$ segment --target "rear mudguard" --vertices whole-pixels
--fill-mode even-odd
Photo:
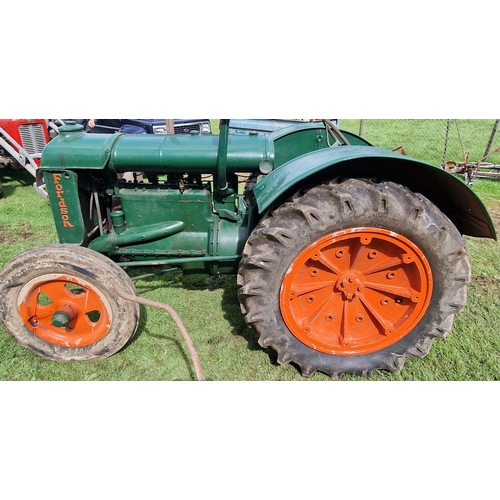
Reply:
[[[448,216],[462,234],[477,237],[496,238],[496,233],[490,217],[482,202],[472,190],[458,178],[440,168],[430,164],[406,157],[398,153],[379,148],[362,146],[341,146],[308,153],[285,163],[258,182],[254,189],[258,209],[261,214],[276,202],[282,201],[302,187],[312,184],[317,184],[336,177],[350,177],[359,178],[366,177],[395,182],[423,195],[431,201],[444,213]]]

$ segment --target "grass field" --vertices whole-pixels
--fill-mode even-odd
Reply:
[[[294,365],[278,366],[274,351],[260,348],[252,331],[245,326],[238,303],[235,277],[210,278],[199,282],[188,282],[176,271],[155,277],[138,279],[135,283],[140,296],[171,305],[181,316],[197,348],[207,380],[230,381],[278,381],[282,380],[305,381],[327,381],[328,377],[318,372],[310,379],[304,379]],[[429,355],[425,359],[409,358],[401,373],[375,372],[371,381],[457,380],[500,380],[500,254],[498,241],[465,238],[473,269],[473,279],[469,289],[468,307],[455,320],[453,331],[447,339],[435,341]],[[21,347],[0,327],[0,380],[195,380],[195,374],[187,350],[174,322],[164,311],[143,306],[141,322],[137,334],[127,347],[112,357],[101,361],[72,364],[62,364],[40,358]],[[24,171],[0,169],[0,178],[5,196],[0,201],[0,266],[24,249],[57,242],[49,204],[31,188],[32,177]],[[366,138],[377,145],[396,148],[401,141],[401,131],[413,129],[412,135],[417,134],[417,126],[438,137],[440,146],[430,146],[431,141],[421,140],[420,152],[411,142],[412,155],[438,164],[442,159],[443,119],[434,124],[403,123],[395,132],[376,130],[371,122],[365,125]],[[500,181],[478,180],[472,188],[489,208],[498,233],[500,229]],[[473,155],[481,156],[489,136],[492,121],[470,120],[463,127],[462,137],[477,145]],[[341,120],[343,127],[358,133],[359,121]],[[365,380],[355,376],[344,376],[343,381]],[[456,145],[450,145],[450,153],[455,155]],[[142,269],[134,271],[136,276],[148,271]]]

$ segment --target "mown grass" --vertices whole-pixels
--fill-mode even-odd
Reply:
[[[245,326],[238,303],[235,277],[208,278],[197,282],[187,281],[176,271],[161,275],[138,279],[135,283],[140,296],[171,305],[182,318],[195,344],[207,379],[222,381],[325,381],[330,379],[319,372],[309,379],[304,379],[294,365],[278,366],[273,350],[259,348],[253,331]],[[372,381],[456,380],[500,380],[500,270],[499,245],[496,241],[466,238],[473,269],[473,278],[469,290],[468,307],[456,317],[452,333],[445,339],[435,341],[430,353],[425,359],[409,358],[400,374],[393,374],[381,371],[373,374]],[[122,351],[104,361],[63,364],[40,358],[20,346],[0,327],[0,380],[72,380],[76,381],[95,380],[195,380],[196,376],[186,346],[173,320],[162,310],[142,306],[141,322],[136,336]],[[32,177],[24,171],[0,169],[0,180],[3,184],[4,196],[0,201],[0,266],[24,249],[57,242],[50,207],[44,199],[31,188]],[[480,180],[472,186],[488,208],[498,231],[500,231],[500,181]],[[491,130],[490,120],[480,141],[483,151]],[[387,136],[384,141],[386,148],[397,144]],[[358,381],[365,379],[350,375],[341,380]],[[137,269],[130,276],[139,275],[149,270]],[[423,142],[422,155],[429,149]],[[341,124],[346,128],[346,119]]]
[[[392,150],[402,145],[407,155],[437,165],[441,165],[445,154],[445,161],[453,160],[457,162],[464,160],[464,156],[468,153],[469,162],[482,160],[494,125],[495,120],[450,120],[449,126],[446,119],[436,119],[430,120],[421,119],[417,120],[364,120],[362,127],[362,136],[374,145]],[[360,132],[361,120],[343,119],[339,121],[341,127],[356,133]],[[500,153],[494,153],[488,157],[487,161],[498,164],[500,160]],[[500,132],[496,136],[491,148],[491,153],[500,146]],[[446,140],[447,125],[448,127],[448,139]]]

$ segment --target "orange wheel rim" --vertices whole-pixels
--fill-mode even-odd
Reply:
[[[348,356],[366,354],[380,350],[398,341],[406,335],[418,324],[428,307],[432,293],[432,275],[430,266],[424,255],[411,241],[399,234],[383,229],[362,227],[340,231],[321,238],[301,252],[289,268],[283,281],[280,294],[280,309],[286,326],[298,340],[310,347],[324,353]]]
[[[106,298],[94,287],[86,281],[70,276],[49,274],[33,280],[26,284],[21,291],[18,301],[18,311],[26,326],[38,337],[52,344],[73,348],[88,346],[102,339],[108,332],[111,324],[110,307]]]

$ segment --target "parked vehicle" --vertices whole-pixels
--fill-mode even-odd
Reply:
[[[47,196],[42,174],[38,169],[43,151],[47,143],[58,134],[59,127],[64,125],[69,120],[61,119],[0,119],[0,163],[7,167],[19,167],[24,168],[30,172],[36,180],[33,186],[40,194]],[[83,125],[86,131],[92,133],[113,133],[117,132],[139,134],[166,134],[166,119],[101,119],[95,120],[95,127],[90,128],[88,124],[89,119],[73,120]],[[186,134],[197,132],[204,134],[211,133],[211,127],[209,119],[173,119],[176,134]],[[2,195],[2,189],[0,184],[0,198]]]
[[[494,226],[482,202],[466,184],[441,168],[374,146],[326,119],[321,122],[299,123],[262,135],[229,135],[229,120],[221,120],[220,135],[86,134],[81,124],[66,124],[44,149],[41,169],[47,181],[47,190],[60,244],[32,248],[16,256],[0,270],[0,319],[8,332],[22,345],[42,357],[65,362],[106,358],[124,347],[138,329],[140,314],[134,284],[124,270],[140,266],[180,268],[186,276],[237,274],[241,307],[246,323],[256,331],[261,347],[275,349],[279,364],[295,363],[306,377],[319,370],[336,379],[349,372],[367,377],[375,370],[400,371],[408,356],[425,357],[435,339],[445,337],[451,330],[454,316],[464,308],[471,269],[462,235],[496,239]],[[139,171],[145,180],[122,181],[123,173]],[[248,176],[255,180],[241,188]]]
[[[88,120],[77,120],[77,122],[82,124],[87,132],[94,133],[110,133],[119,132],[139,134],[167,134],[166,119],[95,119],[95,124],[92,128],[88,126]],[[203,134],[207,134],[211,133],[210,119],[173,119],[175,134],[188,134],[192,132],[198,132]]]
[[[229,125],[229,133],[237,135],[260,135],[276,131],[299,122],[307,122],[320,121],[322,120],[292,119],[231,119]],[[338,126],[339,124],[337,119],[330,119],[331,122]]]
[[[0,119],[0,162],[5,167],[9,167],[14,168],[18,167],[23,168],[30,172],[36,180],[33,186],[41,194],[46,195],[43,177],[37,168],[40,166],[41,156],[46,145],[50,141],[49,130],[51,123],[49,120],[39,119]]]

